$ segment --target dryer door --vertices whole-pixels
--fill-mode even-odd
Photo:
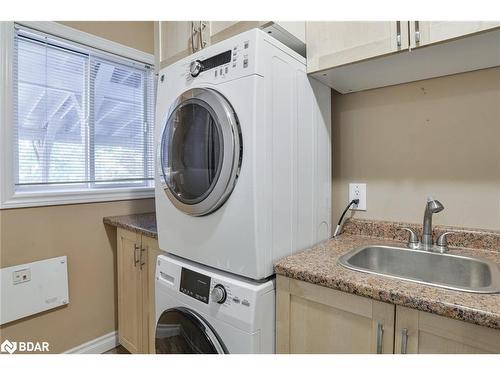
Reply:
[[[227,200],[235,185],[239,172],[242,156],[241,133],[237,117],[232,107],[225,97],[215,90],[203,88],[196,88],[187,91],[177,98],[171,109],[160,140],[159,155],[160,178],[165,192],[172,203],[181,211],[192,216],[200,216],[208,214],[216,210]]]
[[[218,336],[206,321],[198,314],[191,310],[181,307],[165,310],[157,321],[155,341],[156,354],[224,354],[228,351]]]

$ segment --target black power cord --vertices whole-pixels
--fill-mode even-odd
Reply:
[[[353,199],[347,206],[343,212],[339,220],[334,233],[332,237],[336,237],[339,233],[341,229],[341,224],[343,219],[345,215],[349,209],[353,204],[359,204],[359,199]]]

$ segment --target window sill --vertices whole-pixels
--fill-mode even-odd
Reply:
[[[91,203],[124,200],[154,198],[154,187],[142,187],[140,188],[111,188],[107,189],[83,190],[35,192],[16,192],[12,197],[1,203],[1,209],[31,207],[61,205]]]

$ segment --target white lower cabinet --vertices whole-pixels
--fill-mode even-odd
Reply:
[[[277,311],[276,324],[277,338],[276,347],[278,353],[330,353],[334,354],[349,353],[357,354],[376,353],[382,354],[401,353],[500,353],[500,330],[485,327],[370,299],[278,275],[277,280]]]

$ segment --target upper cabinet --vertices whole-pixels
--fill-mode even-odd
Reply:
[[[307,22],[306,31],[308,72],[314,72],[347,64],[408,49],[408,29],[407,22],[397,21],[379,21],[375,22]]]
[[[208,21],[169,21],[167,22],[156,22],[155,31],[155,49],[156,65],[162,67],[168,65],[173,62],[183,58],[203,48],[210,43],[210,30]]]
[[[210,21],[210,35],[212,44],[218,42],[245,31],[249,30],[253,28],[260,28],[266,21]]]
[[[306,22],[306,29],[308,73],[341,93],[347,93],[464,72],[493,67],[500,65],[500,22],[480,22],[388,21],[386,22]]]
[[[305,22],[249,21],[160,21],[155,23],[155,50],[156,66],[162,68],[210,45],[221,41],[238,34],[249,30],[253,28],[259,28],[273,36],[299,53],[305,56]]]
[[[500,22],[467,21],[465,22],[438,21],[413,21],[409,23],[410,33],[410,44],[411,48],[415,48],[466,36],[472,34],[489,30],[500,27]]]

